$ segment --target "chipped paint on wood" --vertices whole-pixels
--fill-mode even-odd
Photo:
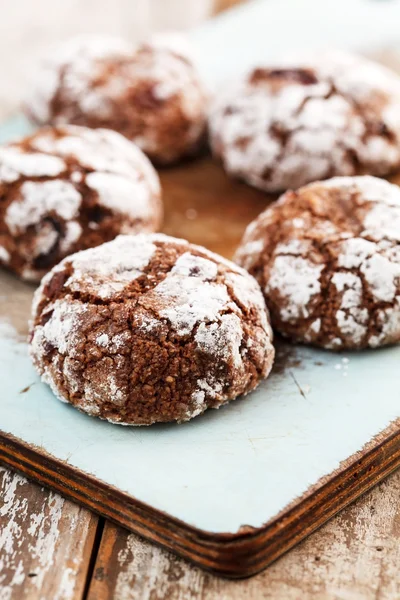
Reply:
[[[93,541],[97,518],[58,495],[29,482],[22,476],[0,466],[0,600],[20,600],[21,598],[53,600],[73,600],[83,587],[88,561],[86,549]]]

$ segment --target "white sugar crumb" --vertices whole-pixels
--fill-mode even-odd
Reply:
[[[20,198],[11,203],[6,210],[5,221],[11,233],[16,235],[24,231],[31,225],[38,223],[49,213],[53,212],[65,220],[73,219],[78,213],[81,204],[82,198],[80,194],[72,184],[59,180],[41,182],[25,182],[20,189]]]
[[[179,335],[190,335],[196,323],[206,320],[213,321],[217,319],[221,312],[232,304],[225,286],[220,284],[209,282],[216,276],[217,270],[216,264],[203,258],[186,253],[179,258],[171,271],[164,280],[155,288],[154,292],[159,299],[161,307],[159,311],[160,316],[167,318]]]
[[[187,209],[185,214],[187,219],[191,220],[195,220],[198,216],[198,214],[197,210],[190,208],[191,209]]]
[[[204,322],[200,324],[195,335],[195,340],[199,349],[200,350],[217,358],[225,360],[227,363],[232,358],[235,368],[240,368],[242,365],[242,359],[240,349],[243,336],[243,330],[241,324],[241,320],[236,314],[228,314],[221,316],[218,322],[207,325]]]
[[[140,320],[138,326],[139,331],[141,331],[147,333],[151,333],[155,331],[159,330],[162,324],[159,320],[154,318],[147,315],[141,315]]]
[[[312,323],[310,326],[311,331],[316,334],[317,334],[320,332],[321,326],[321,319],[319,318],[312,322]]]
[[[142,275],[144,270],[148,265],[156,249],[155,245],[145,236],[120,236],[113,241],[98,247],[77,253],[73,257],[73,264],[74,272],[65,284],[73,291],[83,290],[94,294],[103,299],[109,299],[122,292],[128,284]]]
[[[342,358],[341,362],[334,365],[334,369],[341,372],[341,373],[343,377],[347,377],[348,376],[349,362],[350,362],[348,358],[344,357],[345,358]]]
[[[79,325],[84,314],[87,310],[87,306],[77,301],[68,298],[61,300],[57,300],[45,310],[51,315],[46,324],[35,327],[34,336],[32,342],[32,350],[38,357],[43,354],[45,345],[49,344],[58,350],[60,354],[67,354],[72,357],[76,351],[76,345],[80,335],[79,330]]]
[[[395,206],[388,206],[385,204],[375,204],[367,214],[364,220],[364,225],[365,229],[363,233],[364,236],[379,240],[383,237],[400,243],[400,202]],[[399,200],[400,198],[400,187],[399,189]]]
[[[262,292],[256,280],[247,274],[241,274],[229,272],[225,274],[225,279],[228,286],[231,286],[235,300],[246,310],[250,310],[255,308],[260,316],[260,322],[263,328],[271,335],[270,327],[267,315],[267,310]]]
[[[59,236],[57,230],[48,222],[44,221],[42,224],[38,224],[36,234],[32,246],[32,256],[35,257],[39,256],[40,254],[47,255],[56,244]]]
[[[5,247],[0,245],[0,262],[7,264],[10,260],[11,257],[9,252],[8,251]]]
[[[319,278],[324,265],[316,265],[306,259],[299,256],[283,255],[277,255],[271,267],[270,277],[266,286],[266,293],[268,294],[273,290],[278,291],[283,301],[281,311],[281,318],[285,321],[290,321],[301,317],[306,318],[310,315],[309,306],[312,299],[321,292],[321,288]]]
[[[70,178],[72,182],[77,183],[81,183],[83,179],[83,175],[82,173],[78,171],[75,171],[71,173]]]
[[[77,241],[78,241],[82,234],[82,227],[78,221],[71,220],[65,223],[65,229],[63,238],[60,241],[60,248],[61,252],[68,253]]]
[[[356,344],[360,343],[367,332],[367,325],[369,317],[368,310],[363,305],[363,289],[361,279],[356,275],[350,272],[336,272],[331,279],[337,290],[341,295],[341,299],[340,310],[337,311],[336,316],[337,324],[344,337],[349,336]]]
[[[197,382],[197,387],[208,395],[214,399],[221,399],[221,395],[223,391],[223,386],[221,382],[216,380],[214,377],[210,376],[206,379],[199,379]]]
[[[207,397],[213,400],[223,401],[223,386],[221,382],[217,380],[210,374],[207,379],[199,379],[197,382],[197,388],[193,393],[191,398],[195,403],[195,408],[187,412],[187,418],[192,418],[202,413],[207,407],[207,403],[206,401]]]
[[[218,265],[214,262],[202,257],[196,256],[188,252],[179,257],[171,272],[175,276],[186,278],[187,277],[193,277],[201,279],[203,281],[211,281],[217,276],[218,270]]]
[[[242,243],[236,252],[234,259],[239,262],[246,269],[250,269],[258,258],[262,252],[264,248],[264,243],[260,238],[255,240],[247,241],[243,244]],[[252,233],[252,224],[250,224],[246,231],[245,239],[249,237]]]
[[[118,379],[119,366],[118,360],[114,367],[115,371],[107,372],[105,365],[104,370],[104,374],[100,372],[86,381],[84,385],[84,394],[78,405],[87,412],[92,415],[98,413],[97,406],[102,404],[105,400],[117,406],[122,406],[125,404],[127,397],[125,386],[120,386]]]
[[[337,350],[341,348],[343,344],[343,342],[341,338],[336,337],[334,338],[333,338],[325,344],[325,348],[335,350]]]
[[[381,330],[381,332],[370,337],[369,344],[372,347],[377,347],[384,343],[396,343],[399,341],[400,333],[400,297],[398,296],[393,307],[377,310],[377,323]]]
[[[277,255],[282,254],[289,254],[298,255],[307,254],[307,253],[311,246],[309,240],[294,239],[288,240],[290,241],[279,243],[276,247],[275,252]]]
[[[21,176],[28,177],[54,177],[60,175],[66,168],[65,162],[61,159],[55,156],[49,156],[45,154],[34,153],[30,154],[23,151],[16,147],[8,146],[0,147],[0,182],[8,183],[12,183],[18,180]]]
[[[194,408],[188,411],[186,416],[190,419],[195,417],[202,413],[207,407],[205,400],[205,392],[202,390],[197,390],[193,392],[191,398],[195,404]]]
[[[102,347],[107,347],[109,343],[110,340],[108,335],[104,333],[96,337],[96,344]]]

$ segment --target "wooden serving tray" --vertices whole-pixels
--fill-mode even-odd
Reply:
[[[38,381],[27,355],[26,333],[33,288],[2,270],[0,280],[0,461],[108,518],[149,539],[159,543],[203,567],[226,576],[243,577],[259,571],[400,465],[399,347],[345,355],[279,344],[278,359],[273,375],[253,394],[183,425],[159,425],[148,428],[123,428],[91,418],[56,400],[48,388]],[[247,224],[273,199],[228,178],[209,156],[174,169],[160,171],[166,206],[165,233],[188,238],[230,258]],[[4,134],[25,130],[25,121],[18,119],[8,124]]]
[[[216,573],[231,577],[242,577],[256,574],[400,465],[400,407],[399,374],[400,347],[356,353],[339,354],[279,344],[277,362],[271,377],[252,394],[216,411],[212,410],[184,425],[158,425],[147,428],[123,428],[91,418],[56,400],[49,389],[38,380],[27,355],[26,333],[33,288],[0,270],[0,461],[104,516]],[[203,245],[230,258],[247,224],[273,199],[227,178],[220,167],[207,156],[196,161],[161,172],[166,213],[163,231]],[[203,67],[212,84],[224,72],[249,63],[265,48],[264,57],[268,58],[264,25],[270,3],[257,2],[252,3],[248,12],[238,10],[192,35],[199,51],[203,52]],[[27,131],[27,123],[18,117],[0,128],[0,142]],[[290,38],[297,43],[311,39],[293,20]],[[270,25],[268,42],[278,47],[281,38]],[[237,44],[238,27],[255,45]],[[222,36],[225,50],[223,57],[217,52]],[[371,12],[371,23],[381,24]],[[351,31],[361,37],[360,27]]]

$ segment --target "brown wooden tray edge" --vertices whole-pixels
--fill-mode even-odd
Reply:
[[[400,466],[400,429],[392,426],[380,436],[381,440],[363,453],[359,453],[350,459],[319,488],[315,486],[271,521],[259,528],[244,527],[236,534],[214,533],[200,530],[143,503],[113,487],[46,453],[32,447],[11,435],[0,431],[0,461],[38,482],[59,492],[74,501],[193,562],[203,568],[227,577],[240,578],[256,574],[318,528],[343,508],[379,482]]]

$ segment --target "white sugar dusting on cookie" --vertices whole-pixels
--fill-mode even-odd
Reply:
[[[122,236],[113,241],[68,257],[45,276],[34,297],[31,354],[37,370],[58,396],[90,415],[104,418],[114,423],[139,425],[170,421],[186,421],[200,414],[210,407],[216,408],[255,388],[259,381],[270,373],[274,357],[272,334],[260,289],[247,272],[198,246],[161,234]]]
[[[141,276],[151,259],[156,249],[155,245],[141,236],[132,237],[128,236],[119,236],[115,241],[77,254],[72,258],[73,273],[65,284],[73,291],[86,290],[102,299],[108,299],[122,292],[127,285],[135,279]]]
[[[23,184],[20,189],[20,199],[10,204],[6,211],[5,222],[12,233],[16,234],[27,229],[31,225],[38,223],[47,214],[53,212],[64,220],[68,221],[74,218],[78,213],[82,199],[81,195],[72,184],[61,180],[56,180],[41,182],[32,182],[28,181]]]
[[[294,194],[288,193],[256,219],[247,230],[236,256],[239,263],[257,271],[256,275],[264,289],[267,305],[272,302],[273,309],[280,319],[274,324],[282,333],[297,340],[320,345],[329,349],[375,347],[400,341],[400,188],[388,182],[368,176],[361,177],[337,177],[327,181],[313,183],[300,189]],[[304,223],[300,228],[298,220]]]
[[[211,141],[214,153],[221,158],[227,171],[266,191],[274,192],[298,187],[312,181],[325,179],[333,175],[348,176],[357,175],[366,171],[378,175],[387,174],[400,165],[400,121],[397,108],[400,98],[400,78],[381,65],[354,55],[337,52],[294,57],[255,69],[230,89],[223,90],[213,103],[210,120]],[[381,123],[382,131],[370,125],[372,121]]]

